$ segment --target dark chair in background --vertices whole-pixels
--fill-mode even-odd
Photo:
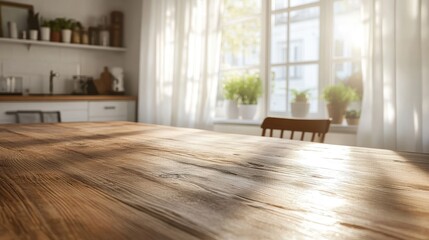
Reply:
[[[14,112],[9,112],[6,114],[11,114],[15,115],[16,119],[16,123],[21,124],[43,123],[60,123],[61,121],[61,113],[58,111],[45,111],[47,112],[39,111],[18,111]]]
[[[51,111],[49,112],[42,112],[43,119],[43,123],[61,123],[61,113],[58,111]]]
[[[318,137],[318,142],[323,143],[325,138],[326,133],[329,131],[331,120],[329,119],[302,119],[286,118],[282,118],[266,117],[261,126],[262,130],[262,136],[266,136],[266,130],[270,130],[269,136],[273,138],[273,130],[280,130],[280,138],[283,138],[285,131],[291,131],[290,139],[293,139],[295,132],[301,132],[300,140],[303,141],[306,133],[312,133],[311,141],[314,142]]]

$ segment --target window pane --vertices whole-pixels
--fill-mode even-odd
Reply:
[[[247,66],[258,65],[260,61],[260,52],[261,30],[261,23],[259,19],[255,19],[253,20],[247,21],[237,24],[229,25],[223,29],[222,36],[222,69],[227,69],[233,67],[240,67]]]
[[[293,65],[289,67],[289,89],[304,90],[310,89],[310,112],[317,112],[318,108],[318,102],[320,98],[318,93],[319,83],[319,68],[317,64],[310,64],[308,65]],[[290,93],[289,102],[292,101],[292,96]]]
[[[275,10],[284,9],[288,7],[288,0],[273,0],[272,3],[272,10]]]
[[[279,14],[273,14],[272,18],[271,41],[271,63],[275,64],[278,63],[286,63],[287,45],[287,25],[288,17],[287,13],[283,13]]]
[[[291,23],[290,26],[290,43],[289,60],[290,62],[309,61],[318,60],[319,58],[320,21],[319,18],[320,14],[319,7],[314,7],[290,12],[290,18]]]
[[[359,58],[361,54],[362,31],[360,10],[361,0],[341,0],[334,2],[334,53],[335,57],[354,58]]]
[[[286,112],[287,108],[287,96],[286,67],[273,67],[271,71],[270,92],[270,111],[273,112]]]
[[[291,7],[297,6],[301,5],[306,4],[317,2],[319,2],[319,0],[291,0],[290,5],[291,3]]]
[[[261,0],[223,0],[224,2],[224,11],[222,15],[222,20],[223,24],[225,24],[241,18],[248,17],[252,15],[260,14],[261,12]]]

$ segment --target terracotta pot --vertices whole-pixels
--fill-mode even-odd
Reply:
[[[61,42],[61,32],[55,31],[51,31],[51,42]]]
[[[351,126],[354,126],[359,124],[359,118],[346,118],[347,124]]]
[[[329,116],[332,120],[331,124],[342,124],[347,107],[347,105],[345,104],[327,104],[327,108],[328,110]]]

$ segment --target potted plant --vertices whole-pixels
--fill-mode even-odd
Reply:
[[[308,103],[309,95],[309,89],[301,91],[294,89],[291,90],[294,99],[291,103],[291,112],[293,117],[297,117],[302,118],[306,117],[308,113],[310,108],[310,104]]]
[[[352,126],[360,124],[359,123],[360,115],[360,111],[352,110],[348,111],[346,111],[345,116],[347,123],[347,124]]]
[[[346,109],[349,103],[357,98],[356,91],[352,88],[343,84],[342,82],[338,84],[329,86],[325,88],[323,92],[323,96],[324,100],[328,103],[327,106],[328,112],[333,124],[340,124],[343,122]]]
[[[32,40],[38,40],[39,21],[39,13],[36,13],[36,14],[32,11],[31,10],[28,16],[28,20],[29,38]]]
[[[81,38],[82,26],[80,22],[74,22],[72,25],[72,43],[76,44],[80,44],[81,42]]]
[[[51,41],[54,42],[61,42],[61,23],[59,19],[55,19],[50,21]]]
[[[51,34],[50,27],[50,21],[46,20],[42,20],[41,26],[40,29],[41,40],[44,41],[50,41]]]
[[[223,85],[223,92],[225,100],[225,113],[227,118],[230,119],[234,119],[238,118],[238,92],[240,84],[240,77],[236,76],[232,76],[227,79]]]
[[[262,95],[262,83],[258,74],[245,74],[241,76],[238,86],[238,92],[237,92],[239,104],[238,106],[239,114],[242,119],[253,119],[256,113],[257,107],[258,98]]]
[[[58,19],[60,27],[61,27],[61,32],[62,42],[65,43],[69,43],[71,42],[72,28],[74,21],[71,19],[59,18],[61,19]]]

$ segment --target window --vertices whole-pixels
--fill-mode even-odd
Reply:
[[[221,81],[225,81],[230,76],[247,72],[251,73],[256,72],[260,72],[261,59],[262,21],[262,0],[223,0],[223,9],[221,27],[222,32],[221,67],[219,75]],[[222,82],[219,84],[217,110],[216,116],[220,117],[224,117],[223,104],[224,104],[222,92]]]
[[[310,116],[317,117],[325,117],[325,104],[321,98],[321,93],[326,85],[346,81],[358,88],[361,83],[360,14],[361,0],[224,0],[225,12],[223,16],[222,63],[221,78],[231,73],[237,73],[245,71],[260,71],[264,81],[266,89],[264,97],[266,104],[263,111],[270,115],[282,115],[286,116],[290,115],[291,89],[302,90],[310,89]],[[223,100],[220,93],[219,99]]]

